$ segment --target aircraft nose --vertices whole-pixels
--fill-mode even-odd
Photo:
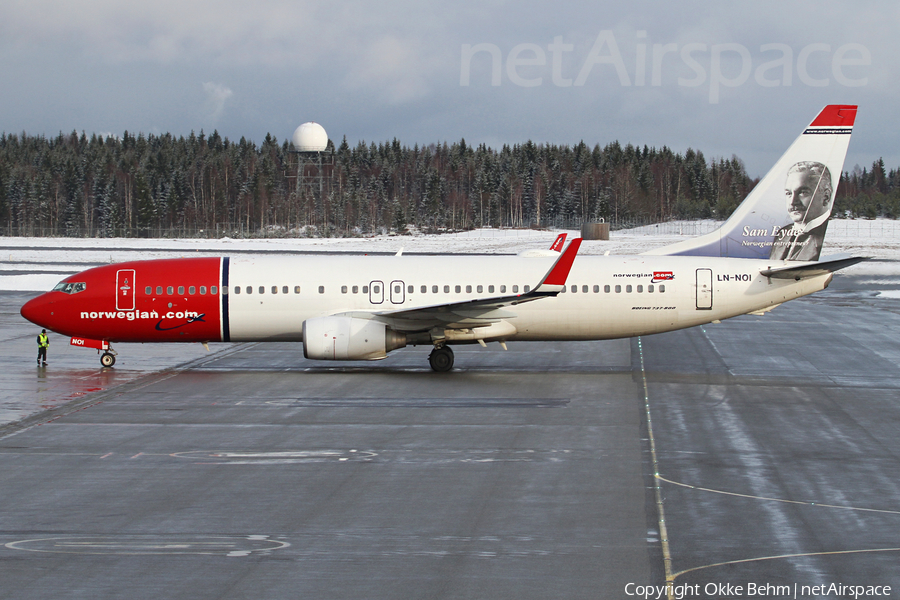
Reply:
[[[20,310],[20,314],[26,319],[31,322],[44,327],[49,327],[48,323],[50,315],[49,308],[50,301],[45,293],[39,296],[30,300],[24,304]]]

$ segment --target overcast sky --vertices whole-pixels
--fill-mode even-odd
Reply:
[[[823,105],[836,103],[861,105],[844,170],[884,157],[889,168],[900,167],[900,154],[896,142],[900,7],[896,0],[844,2],[607,2],[595,0],[563,3],[480,1],[311,2],[302,0],[156,0],[142,3],[117,0],[4,0],[0,6],[0,132],[51,135],[72,130],[119,135],[124,131],[184,135],[201,130],[261,142],[267,132],[283,141],[304,121],[319,121],[337,144],[345,134],[349,142],[398,139],[408,145],[460,140],[494,146],[532,141],[564,144],[621,142],[702,150],[709,157],[741,156],[751,175],[763,175]]]

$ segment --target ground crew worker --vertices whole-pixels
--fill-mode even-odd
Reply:
[[[37,337],[38,351],[37,362],[40,367],[43,358],[43,365],[47,365],[47,350],[49,346],[49,339],[46,333],[46,329],[42,329],[41,333]]]

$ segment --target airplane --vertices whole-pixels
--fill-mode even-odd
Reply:
[[[641,336],[705,324],[745,314],[762,314],[781,304],[826,288],[836,271],[865,259],[843,255],[819,258],[857,109],[854,105],[826,105],[720,228],[710,233],[634,256],[578,256],[582,239],[573,239],[561,253],[554,249],[517,255],[371,256],[330,255],[282,257],[252,255],[136,261],[100,266],[68,277],[51,290],[25,303],[20,312],[29,322],[71,337],[70,344],[100,350],[103,367],[115,364],[114,342],[234,342],[301,341],[306,359],[351,361],[384,359],[395,349],[419,345],[430,346],[429,363],[434,372],[449,372],[454,366],[453,345],[498,342],[505,350],[507,342],[597,340]]]

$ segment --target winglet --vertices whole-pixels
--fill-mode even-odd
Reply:
[[[564,286],[582,241],[582,238],[577,238],[572,240],[539,284],[535,287],[534,292],[542,294],[546,293],[555,294],[560,292]]]
[[[557,252],[561,252],[563,248],[567,234],[568,233],[560,233],[549,249]]]

